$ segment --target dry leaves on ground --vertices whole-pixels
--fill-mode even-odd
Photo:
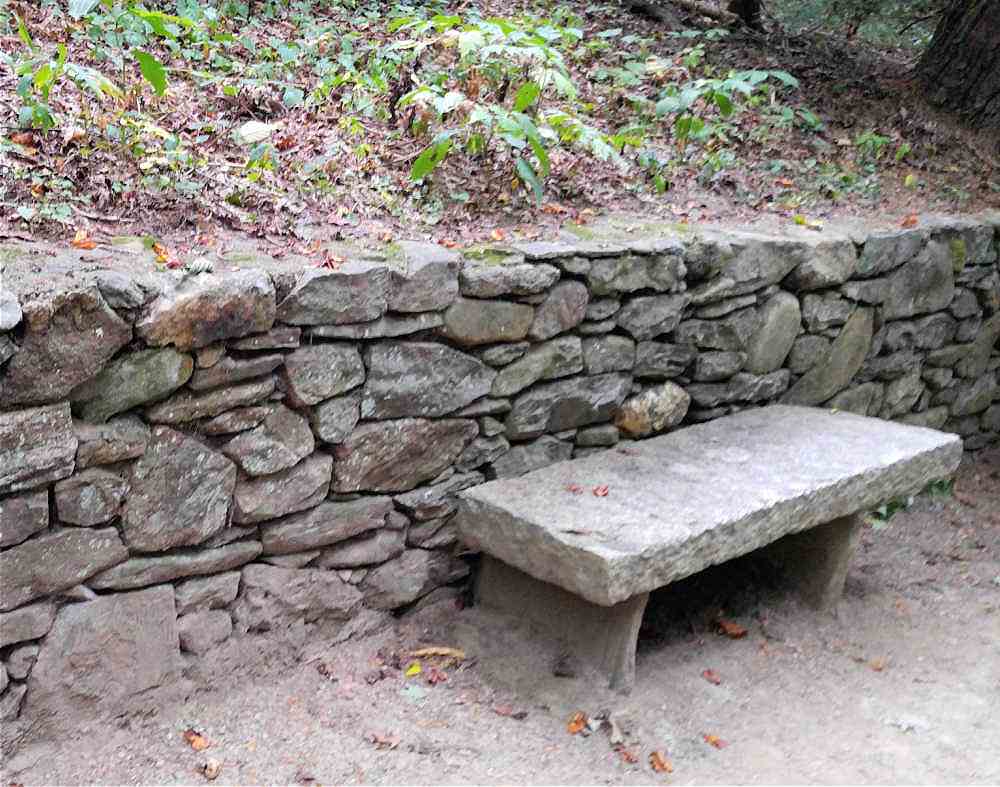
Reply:
[[[184,731],[182,736],[184,740],[194,751],[199,752],[205,750],[211,745],[209,740],[191,727]]]
[[[746,628],[734,622],[719,618],[717,622],[719,633],[732,639],[740,639],[746,636],[748,632]]]
[[[392,750],[398,747],[401,741],[399,736],[388,734],[383,734],[371,732],[366,735],[365,739],[379,750]]]
[[[649,753],[649,762],[653,771],[660,773],[673,773],[673,766],[670,760],[666,758],[665,754],[659,750]]]
[[[715,685],[721,685],[722,681],[721,676],[715,671],[711,669],[706,669],[701,674],[702,677],[709,682]]]
[[[567,732],[572,735],[576,735],[586,728],[588,721],[587,715],[581,711],[577,711],[571,718],[567,725]]]
[[[702,736],[705,742],[717,749],[722,749],[724,748],[729,744],[716,735],[706,733]]]

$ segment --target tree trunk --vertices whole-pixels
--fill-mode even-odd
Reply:
[[[742,22],[748,27],[758,31],[762,29],[762,4],[761,0],[730,0],[728,7],[729,11],[739,17]]]
[[[940,107],[958,113],[973,127],[998,131],[997,145],[1000,150],[1000,6],[997,0],[952,0],[948,10],[941,20],[919,66],[919,75],[928,92],[929,100]]]

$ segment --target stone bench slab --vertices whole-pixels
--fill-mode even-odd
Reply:
[[[918,491],[931,481],[951,476],[962,456],[962,441],[954,435],[841,412],[779,405],[743,412],[582,459],[559,463],[520,477],[493,481],[462,492],[457,526],[466,543],[536,579],[555,585],[602,607],[615,605],[788,536],[874,507],[891,498]],[[608,486],[607,496],[594,495],[593,488]]]

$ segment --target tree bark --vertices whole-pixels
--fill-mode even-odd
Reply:
[[[931,42],[919,65],[918,72],[932,103],[959,114],[973,127],[998,131],[997,146],[1000,150],[1000,4],[995,0],[953,0],[938,26]]]
[[[747,27],[758,31],[762,29],[762,4],[761,0],[730,0],[728,10],[736,15]]]

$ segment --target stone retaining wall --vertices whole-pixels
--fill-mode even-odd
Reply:
[[[299,626],[333,640],[378,626],[389,613],[438,596],[469,573],[453,528],[454,493],[489,478],[507,476],[773,401],[830,407],[954,431],[973,449],[995,442],[1000,432],[1000,215],[966,220],[927,218],[910,230],[873,230],[847,225],[822,230],[658,227],[620,219],[557,239],[458,252],[412,242],[307,268],[301,259],[242,261],[216,255],[216,273],[165,271],[99,251],[60,262],[5,249],[7,289],[0,292],[0,709],[3,721],[53,728],[62,720],[121,709],[150,690],[171,683],[195,660],[227,640]]]

